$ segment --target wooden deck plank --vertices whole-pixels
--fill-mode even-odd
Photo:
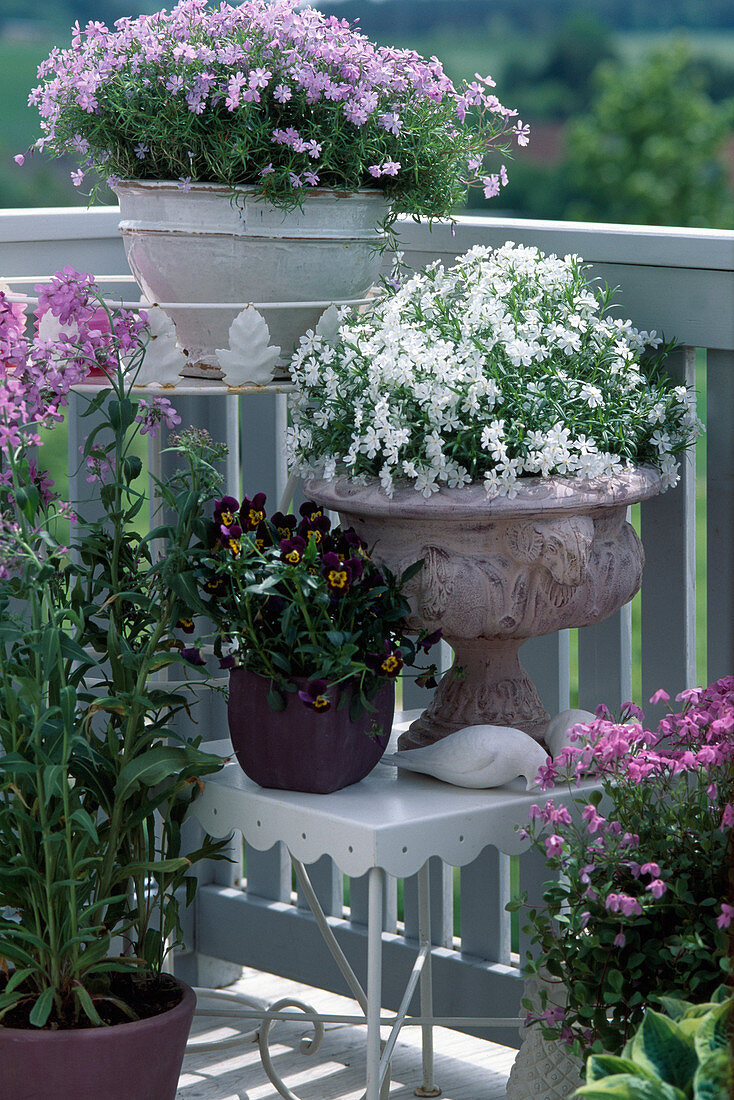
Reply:
[[[281,1023],[272,1028],[271,1057],[276,1068],[291,1089],[305,1100],[360,1100],[364,1093],[364,1062],[365,1028],[328,1024],[324,1040],[313,1060],[300,1052],[299,1044],[307,1029],[297,1024]],[[442,1028],[435,1028],[435,1077],[442,1090],[443,1100],[504,1100],[507,1078],[517,1051]],[[219,1052],[187,1054],[176,1100],[278,1100],[279,1095],[261,1066],[257,1045],[251,1041]],[[326,1013],[358,1013],[357,1005],[349,999],[248,969],[242,979],[230,989],[270,1003],[282,997],[293,996]],[[409,1100],[421,1080],[420,1029],[411,1027],[402,1031],[393,1056],[390,1100]],[[194,1022],[194,1034],[230,1033],[239,1026],[232,1021],[205,1018]]]

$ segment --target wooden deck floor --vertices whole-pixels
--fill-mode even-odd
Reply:
[[[305,1100],[360,1100],[364,1093],[364,1054],[365,1028],[328,1024],[321,1048],[312,1060],[299,1050],[300,1039],[309,1033],[304,1027],[282,1022],[273,1026],[271,1052],[274,1066],[289,1087]],[[442,1091],[443,1100],[503,1100],[506,1082],[516,1051],[441,1028],[435,1028],[435,1078]],[[200,1052],[186,1055],[176,1100],[278,1100],[279,1095],[261,1066],[257,1044],[246,1040],[241,1046],[210,1053]],[[231,989],[270,1003],[285,996],[295,996],[322,1012],[358,1014],[357,1006],[347,999],[248,969]],[[408,1100],[421,1082],[420,1029],[412,1027],[402,1031],[393,1056],[390,1100]],[[193,1034],[200,1037],[233,1034],[239,1024],[208,1018],[195,1020]]]

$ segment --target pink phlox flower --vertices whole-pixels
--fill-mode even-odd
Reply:
[[[270,163],[260,170],[260,176],[265,176],[274,173],[275,169],[271,161]]]
[[[652,893],[653,897],[657,899],[663,896],[667,890],[667,885],[661,878],[655,878],[644,888],[648,891]]]
[[[303,186],[303,182],[300,175],[299,175],[290,171],[289,178],[292,188],[299,188]]]
[[[500,166],[499,174],[500,182],[503,187],[507,186],[509,181],[507,170],[504,164]]]
[[[562,837],[556,834],[552,834],[545,839],[545,847],[547,856],[551,858],[560,856],[562,853],[564,841]]]
[[[720,824],[720,828],[722,831],[727,828],[734,826],[734,804],[729,802],[725,804]]]
[[[143,161],[149,151],[149,146],[143,142],[139,142],[132,148],[137,158]]]
[[[646,874],[656,878],[660,876],[661,872],[660,865],[656,862],[647,862],[641,866],[640,870],[642,874]]]
[[[544,791],[555,786],[555,781],[558,774],[553,762],[549,757],[550,762],[539,767],[537,777],[537,781],[540,787]]]
[[[496,197],[500,192],[500,182],[499,175],[495,174],[491,174],[482,178],[483,191],[485,199],[490,199]]]
[[[540,1018],[542,1020],[549,1026],[554,1026],[565,1018],[565,1010],[561,1007],[557,1006],[553,1006],[545,1009]]]
[[[162,424],[171,429],[181,423],[181,418],[173,407],[168,399],[163,397],[155,397],[151,399],[142,398],[139,403],[138,411],[135,417],[136,422],[141,425],[140,435],[149,434],[154,439],[159,433]]]
[[[316,186],[319,182],[319,178],[318,174],[309,170],[303,171],[303,177],[306,183],[312,186]]]
[[[699,687],[682,690],[679,694],[676,695],[676,701],[682,701],[694,705],[698,705],[702,698],[704,689]]]
[[[178,184],[178,188],[185,193],[189,192],[191,188],[191,179],[190,175],[185,177],[179,177]]]
[[[721,906],[721,911],[719,916],[717,919],[717,928],[722,929],[729,928],[734,917],[734,906],[733,906],[725,902]]]
[[[581,815],[582,819],[587,823],[587,831],[592,834],[596,833],[599,829],[606,821],[604,817],[598,813],[597,809],[593,804],[589,803],[583,809]]]
[[[22,154],[16,154],[13,159],[18,166],[23,166],[25,162],[25,156]]]
[[[651,696],[649,701],[652,705],[656,705],[660,702],[666,702],[670,700],[670,696],[664,689],[660,688]]]
[[[276,86],[273,92],[274,97],[278,102],[283,103],[288,102],[292,97],[292,93],[290,88],[281,84]]]
[[[529,141],[530,129],[528,125],[524,125],[521,120],[518,120],[514,129],[518,145],[522,147],[527,146]]]

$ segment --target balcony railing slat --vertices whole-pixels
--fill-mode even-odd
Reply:
[[[631,662],[631,604],[627,605],[604,621],[578,630],[578,653],[579,707],[593,711],[598,703],[606,703],[614,714],[621,703],[631,699],[632,691]]]
[[[368,927],[368,874],[361,876],[350,879],[350,920],[352,924]],[[397,880],[391,876],[386,876],[383,894],[383,931],[390,933],[395,933],[397,929],[398,910],[397,905]]]
[[[519,654],[520,661],[535,685],[546,709],[552,717],[569,707],[569,683],[570,675],[569,630],[564,630],[556,633],[528,640],[522,647]]]
[[[663,687],[672,696],[696,681],[695,607],[695,461],[690,454],[681,464],[681,482],[676,489],[644,503],[641,509],[641,530],[646,559],[642,593],[642,695],[645,703],[658,688]],[[668,367],[672,375],[682,384],[693,386],[695,382],[695,351],[691,348],[680,348],[669,358]],[[655,711],[645,709],[648,720]]]
[[[709,350],[707,358],[707,625],[708,681],[734,673],[734,355],[731,351]]]
[[[475,861],[461,869],[460,913],[461,947],[463,953],[509,965],[511,948],[510,929],[510,916],[505,910],[505,906],[510,899],[510,857],[488,846]]]

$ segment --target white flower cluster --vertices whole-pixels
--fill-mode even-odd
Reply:
[[[659,366],[668,349],[657,338],[607,314],[612,293],[588,285],[580,257],[545,255],[537,249],[508,243],[498,250],[474,247],[446,271],[438,262],[388,293],[368,312],[345,315],[335,339],[312,332],[303,338],[290,366],[296,389],[288,447],[290,465],[299,471],[332,477],[340,471],[356,478],[377,477],[388,496],[397,484],[411,484],[427,498],[442,489],[483,481],[488,495],[516,496],[522,476],[572,475],[594,480],[645,461],[660,468],[666,488],[678,481],[676,456],[694,441],[701,427],[695,412],[695,393],[673,385]],[[660,348],[643,359],[643,351]]]

